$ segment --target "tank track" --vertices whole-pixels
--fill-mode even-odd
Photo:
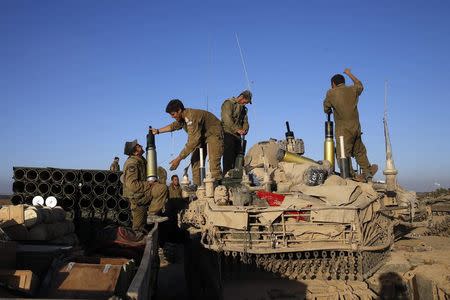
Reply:
[[[387,259],[390,251],[387,249],[383,251],[360,252],[348,251],[315,251],[293,252],[277,254],[252,254],[240,252],[235,252],[225,251],[220,253],[223,267],[224,276],[231,276],[237,270],[242,271],[242,266],[244,266],[249,270],[263,270],[288,279],[293,280],[324,279],[322,280],[356,280],[361,281],[368,278],[376,272]]]

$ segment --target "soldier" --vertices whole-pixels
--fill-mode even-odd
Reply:
[[[177,174],[171,176],[171,182],[168,188],[169,194],[169,199],[180,200],[182,199],[182,192],[181,187],[179,183],[179,178]]]
[[[246,104],[252,104],[252,93],[248,90],[244,90],[237,98],[233,97],[225,100],[222,105],[221,110],[222,125],[224,130],[224,143],[223,166],[223,174],[225,175],[229,170],[234,168],[235,161],[237,156],[241,150],[240,136],[244,136],[248,133],[249,127]]]
[[[340,153],[340,146],[338,142],[339,136],[344,136],[345,153],[346,157],[354,157],[362,170],[362,174],[354,178],[359,181],[370,181],[379,168],[376,164],[371,165],[367,157],[367,152],[361,138],[361,128],[359,118],[358,108],[357,108],[359,97],[363,90],[363,86],[360,80],[355,77],[347,67],[343,72],[352,79],[354,85],[350,86],[345,86],[345,79],[343,75],[339,74],[334,75],[331,79],[331,89],[328,90],[323,104],[325,113],[329,113],[333,112],[336,125],[335,132],[337,148],[336,153]]]
[[[114,159],[111,165],[110,166],[110,171],[114,172],[118,172],[120,171],[119,158],[120,157],[114,157]]]
[[[199,147],[203,148],[205,157],[208,148],[209,154],[209,163],[212,177],[217,180],[222,179],[221,172],[220,160],[223,153],[223,131],[220,121],[211,113],[207,111],[197,109],[185,108],[182,102],[177,99],[173,99],[167,104],[166,111],[175,121],[168,125],[159,129],[153,129],[153,133],[156,134],[175,131],[183,128],[188,134],[188,140],[185,146],[178,156],[170,162],[171,166],[170,169],[175,170],[183,159],[192,153],[191,158],[193,181],[198,187],[201,184],[200,179],[200,164]]]
[[[179,177],[176,175],[172,175],[170,184],[168,188],[169,193],[169,197],[168,202],[166,208],[166,212],[169,219],[168,224],[166,224],[167,234],[171,239],[173,241],[178,241],[182,240],[183,234],[178,226],[178,213],[187,206],[187,202],[184,201],[182,197],[182,192],[181,187],[179,183]]]
[[[142,155],[144,152],[143,147],[135,139],[134,141],[125,143],[124,154],[129,155],[124,165],[123,180],[123,197],[130,202],[132,218],[132,228],[138,236],[142,237],[145,232],[144,226],[146,225],[146,219],[148,223],[161,222],[168,218],[159,216],[167,200],[168,192],[167,186],[156,181],[152,182],[146,180],[146,160]]]

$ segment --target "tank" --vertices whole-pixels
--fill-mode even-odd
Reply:
[[[213,187],[213,192],[204,192],[209,188],[197,190],[182,218],[184,226],[201,234],[200,242],[203,247],[220,255],[229,269],[243,268],[264,270],[292,280],[320,279],[331,280],[365,280],[377,271],[387,259],[394,242],[394,226],[400,222],[414,222],[417,205],[416,193],[404,190],[397,183],[394,190],[384,182],[363,183],[339,177],[328,160],[318,161],[303,156],[304,148],[302,140],[301,153],[292,153],[286,146],[286,141],[271,140],[256,143],[246,154],[242,178],[225,177],[219,185]]]

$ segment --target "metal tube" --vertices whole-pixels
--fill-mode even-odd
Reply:
[[[25,175],[26,171],[22,168],[18,168],[14,167],[13,169],[14,175],[14,179],[17,180],[21,180],[25,179]]]
[[[330,119],[330,113],[327,113],[328,117],[326,122],[325,123],[325,131],[324,152],[324,160],[326,160],[330,162],[332,170],[334,171],[335,167],[335,147],[334,143],[333,126],[334,128],[333,123]]]
[[[107,175],[107,182],[110,184],[114,184],[118,182],[119,180],[120,175],[119,174],[121,173],[114,173],[112,172]]]
[[[93,178],[93,174],[90,171],[86,170],[84,171],[82,171],[81,177],[81,181],[84,183],[88,183],[92,182]]]
[[[35,192],[37,188],[36,184],[33,182],[27,182],[25,185],[25,192],[31,194]]]
[[[67,210],[73,208],[73,207],[75,203],[75,199],[71,197],[64,197],[61,202],[62,202],[61,207],[62,205],[63,209]]]
[[[65,182],[70,183],[74,183],[76,181],[77,177],[77,175],[75,171],[69,170],[64,172],[64,178]]]
[[[54,170],[51,175],[53,182],[61,182],[63,180],[64,176],[63,172],[59,170]]]
[[[51,187],[51,194],[56,196],[61,195],[63,190],[61,185],[59,184],[53,184]]]
[[[104,199],[100,198],[95,198],[92,202],[92,208],[97,211],[103,211],[105,206],[105,202]]]
[[[39,192],[43,195],[46,195],[50,190],[50,185],[47,183],[43,182],[39,184],[38,187]]]
[[[105,193],[105,187],[102,185],[96,185],[93,190],[95,195],[99,197],[103,196]]]
[[[106,176],[105,172],[98,171],[100,172],[96,172],[94,176],[94,182],[97,184],[101,184],[105,182],[106,180]]]
[[[123,210],[119,212],[117,216],[117,222],[122,225],[128,225],[130,221],[130,215],[128,211],[127,210]]]
[[[25,190],[25,183],[21,181],[15,181],[14,183],[13,181],[13,185],[12,188],[14,193],[23,193]]]
[[[84,195],[90,195],[92,192],[92,186],[89,184],[83,184],[80,189],[81,194]]]
[[[69,196],[74,195],[76,191],[76,187],[74,185],[70,184],[66,184],[65,186],[64,184],[63,190],[63,194],[67,196]]]
[[[79,205],[80,209],[86,209],[90,207],[92,202],[91,198],[83,196],[79,201]]]
[[[109,197],[108,199],[107,197],[106,203],[106,207],[108,210],[112,210],[116,208],[118,204],[118,203],[117,199],[113,198],[114,197]]]
[[[51,178],[51,174],[49,170],[45,169],[44,169],[38,172],[39,181],[40,180],[44,182],[46,182],[50,180]]]
[[[202,147],[199,148],[200,161],[200,165],[199,170],[200,168],[200,182],[201,186],[204,186],[204,180],[206,175],[205,171],[204,158],[204,152]]]
[[[346,157],[345,153],[345,149],[344,138],[343,136],[339,136],[340,152],[340,158],[344,158]]]
[[[120,198],[118,202],[118,205],[121,210],[126,209],[128,209],[130,206],[130,202],[123,198]]]
[[[34,169],[30,169],[26,171],[25,178],[28,180],[33,181],[37,179],[38,178],[38,174],[36,170]]]
[[[113,185],[108,185],[110,186],[107,186],[106,190],[106,194],[110,196],[113,196],[117,195],[118,190],[117,186]]]
[[[340,148],[340,157],[339,159],[340,163],[340,167],[341,177],[345,179],[346,178],[350,178],[350,158],[347,158],[345,155],[345,149],[344,138],[343,136],[339,136]]]

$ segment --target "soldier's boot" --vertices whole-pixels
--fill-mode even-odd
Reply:
[[[155,214],[148,214],[147,219],[147,224],[160,223],[168,220],[168,217],[163,216],[159,216]]]
[[[368,173],[359,174],[356,176],[355,176],[354,180],[360,182],[371,182],[374,175],[375,175],[378,170],[378,165],[376,164],[372,164],[369,168]]]

